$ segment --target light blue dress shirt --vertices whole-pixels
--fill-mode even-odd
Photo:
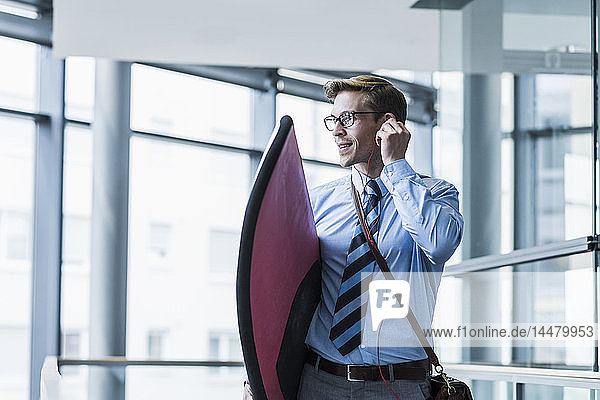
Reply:
[[[459,211],[458,192],[453,185],[442,179],[419,176],[404,158],[384,166],[381,176],[376,179],[382,192],[380,222],[377,244],[395,278],[408,280],[411,287],[410,306],[423,329],[429,328],[433,315],[436,297],[444,264],[452,255],[461,241],[463,229],[463,218]],[[376,342],[378,333],[371,329],[370,312],[365,316],[362,345],[345,356],[341,355],[329,338],[335,306],[346,262],[348,248],[358,220],[351,196],[351,179],[359,193],[363,193],[364,186],[369,178],[352,168],[351,175],[312,189],[310,195],[320,247],[322,262],[322,294],[307,335],[306,342],[316,353],[329,360],[344,364],[378,365]],[[385,319],[380,335],[379,362],[384,364],[428,358],[420,346],[407,319]],[[378,266],[374,279],[383,279]]]

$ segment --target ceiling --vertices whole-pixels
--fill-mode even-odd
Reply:
[[[454,11],[410,8],[417,0],[372,0],[368,2],[352,0],[306,0],[299,2],[276,0],[223,0],[216,2],[184,0],[159,1],[137,0],[105,0],[101,2],[86,0],[54,0],[53,42],[55,52],[61,57],[77,55],[112,58],[119,60],[214,65],[373,71],[378,69],[426,71],[462,69],[463,11],[473,5],[498,0],[473,0],[460,10]],[[585,51],[586,42],[589,50],[589,33],[588,2],[584,0],[503,0],[503,37],[500,41],[504,49],[524,51],[541,51],[573,45]]]

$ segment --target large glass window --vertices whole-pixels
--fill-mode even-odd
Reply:
[[[439,289],[434,326],[440,328],[453,328],[465,325],[467,329],[485,327],[512,327],[521,323],[523,327],[536,326],[592,326],[594,322],[594,293],[593,276],[594,254],[590,252],[548,260],[521,264],[489,271],[474,272],[464,275],[444,277]],[[449,362],[482,362],[509,365],[514,364],[533,363],[539,366],[547,366],[592,369],[594,361],[594,339],[585,340],[569,337],[561,339],[555,330],[553,335],[539,336],[530,340],[507,338],[500,343],[492,341],[475,342],[463,337],[450,341],[441,339],[436,347],[442,358]]]
[[[277,117],[278,121],[284,115],[290,115],[294,122],[295,131],[301,156],[304,158],[312,158],[335,163],[339,161],[338,151],[333,139],[332,133],[327,131],[322,120],[331,113],[332,104],[312,100],[284,94],[279,94],[276,99]]]
[[[450,181],[459,189],[461,204],[470,207],[463,211],[469,224],[460,251],[467,241],[471,252],[460,258],[508,252],[514,248],[514,229],[518,230],[520,246],[532,246],[585,236],[591,233],[592,196],[591,191],[591,134],[581,130],[591,126],[592,110],[592,81],[588,70],[582,69],[575,74],[569,60],[589,50],[589,5],[574,9],[559,6],[546,10],[529,3],[502,2],[492,9],[482,1],[474,1],[459,10],[442,10],[441,47],[459,46],[454,54],[441,52],[441,65],[446,71],[434,74],[434,85],[439,88],[438,126],[434,131],[434,169],[437,175]],[[521,221],[514,227],[513,204],[524,199],[532,199],[528,204],[517,204],[522,210],[531,206],[531,221]],[[526,185],[514,193],[514,162]],[[543,21],[574,27],[570,30],[549,30],[541,25]],[[490,46],[476,47],[470,37],[487,37]],[[489,213],[479,213],[473,207],[494,207]],[[514,76],[520,79],[521,90],[515,93]],[[508,134],[522,138],[518,143],[508,138]],[[502,136],[499,142],[488,140],[494,135]],[[515,104],[517,108],[519,126],[515,126]],[[453,29],[461,35],[447,35]],[[489,178],[500,173],[500,180]],[[463,174],[471,180],[465,185]],[[531,91],[522,90],[530,83]],[[490,221],[480,221],[482,214]],[[523,151],[530,142],[535,144]],[[539,50],[547,52],[539,57]],[[518,151],[520,158],[513,157]]]
[[[235,296],[235,275],[239,235],[250,187],[250,159],[248,155],[223,151],[219,151],[134,137],[131,141],[128,287],[127,356],[133,358],[146,357],[152,348],[152,354],[171,359],[207,359],[212,353],[210,335],[213,331],[237,331]],[[238,358],[240,353],[218,353]],[[156,331],[169,333],[158,337]],[[160,268],[156,268],[157,259],[161,262]]]
[[[566,133],[537,137],[535,149],[536,153],[535,183],[536,229],[536,244],[544,244],[587,236],[592,230],[592,147],[592,138],[591,133]]]
[[[94,88],[95,66],[94,59],[87,57],[70,57],[66,59],[65,100],[65,116],[70,119],[91,122],[93,119],[93,110],[95,86]]]
[[[92,133],[89,128],[72,125],[67,125],[65,129],[64,161],[63,174],[63,216],[61,286],[61,326],[64,344],[73,343],[76,339],[68,336],[77,333],[78,356],[87,358],[89,345],[89,314],[91,243],[92,181]],[[75,356],[67,352],[74,348],[74,343],[68,349],[66,344],[63,348],[63,356]]]
[[[33,121],[13,118],[0,117],[0,187],[5,189],[0,191],[0,350],[3,360],[0,370],[0,398],[25,400],[29,389],[30,330],[31,326],[32,266],[32,253],[34,149],[35,125]],[[0,47],[4,39],[0,39]]]
[[[435,74],[434,83],[438,90],[438,125],[434,130],[434,170],[436,175],[448,180],[458,187],[466,227],[461,246],[448,264],[476,257],[511,253],[513,249],[554,244],[592,234],[593,197],[592,192],[593,144],[591,130],[593,112],[592,79],[589,66],[581,61],[590,59],[590,2],[567,3],[550,6],[529,2],[473,0],[457,10],[441,9],[440,56],[441,72]],[[597,300],[594,294],[596,261],[593,253],[589,252],[497,269],[444,278],[440,287],[435,317],[442,324],[519,322],[592,325]],[[496,346],[440,347],[442,358],[447,361],[552,367],[591,370],[597,350],[594,345],[578,346],[567,340],[551,347],[541,339],[526,347],[509,340]],[[588,398],[589,392],[524,384],[519,398]],[[476,396],[489,397],[498,386],[490,382],[474,381]]]
[[[438,125],[433,130],[433,164],[434,176],[444,179],[453,184],[459,192],[459,204],[464,217],[463,169],[464,165],[463,132],[464,117],[463,98],[463,74],[459,72],[439,72],[434,74],[434,84],[438,89]],[[514,180],[514,144],[511,137],[503,137],[498,151],[500,155],[500,202],[498,203],[500,211],[500,245],[499,253],[507,253],[513,250],[514,228],[513,212]],[[513,113],[514,107],[514,86],[512,74],[501,74],[501,99],[499,135],[513,131],[514,119]],[[447,263],[452,264],[462,261],[463,241]],[[488,206],[481,203],[481,207]]]
[[[170,71],[134,64],[132,70],[131,125],[134,130],[152,132],[202,140],[244,146],[249,146],[251,142],[252,116],[252,90],[243,87]]]
[[[11,39],[4,37],[0,37],[0,53],[2,56],[2,61],[0,64],[0,107],[28,111],[36,111],[37,107],[38,59],[38,46],[32,43]]]
[[[330,182],[334,180],[342,177],[349,174],[350,170],[346,168],[337,167],[333,166],[327,166],[319,165],[307,162],[304,162],[303,166],[306,179],[309,190],[317,186]]]

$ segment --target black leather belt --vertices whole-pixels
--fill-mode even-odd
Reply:
[[[336,363],[321,357],[313,351],[309,349],[306,362],[314,366],[319,358],[318,369],[334,375],[345,377],[349,381],[376,381],[381,380],[381,374],[387,380],[425,380],[430,367],[429,359],[424,359],[402,363],[381,365],[381,373],[378,365],[349,365]]]

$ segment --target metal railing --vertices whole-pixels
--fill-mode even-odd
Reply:
[[[444,363],[444,370],[450,375],[465,380],[498,381],[591,389],[600,389],[600,372],[582,370],[541,368],[472,364]],[[52,394],[58,394],[61,378],[58,367],[67,366],[91,366],[114,367],[140,366],[155,367],[226,367],[243,368],[245,363],[238,361],[179,360],[152,360],[128,359],[124,357],[112,357],[92,359],[76,359],[56,357],[47,357],[42,370],[42,400],[58,398]]]
[[[576,370],[566,370],[542,368],[502,366],[463,364],[456,364],[444,363],[444,370],[450,375],[461,379],[472,380],[499,381],[567,387],[591,389],[600,389],[600,372]]]
[[[589,236],[550,244],[515,250],[507,254],[492,255],[473,258],[457,264],[445,266],[443,276],[451,276],[486,270],[519,264],[527,263],[588,252],[594,251],[597,247],[599,242],[599,237],[598,236]]]

